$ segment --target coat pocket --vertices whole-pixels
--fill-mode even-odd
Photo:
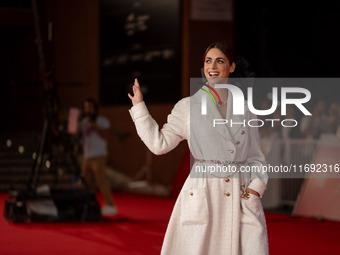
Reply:
[[[260,198],[250,193],[250,198],[247,200],[241,198],[241,211],[240,238],[240,254],[259,254],[268,255],[268,241],[267,234],[265,217],[262,206]]]
[[[260,198],[252,194],[249,194],[250,196],[248,200],[241,198],[241,213],[242,211],[241,219],[241,223],[245,224],[256,225],[261,225],[262,217],[264,216],[263,214],[263,210]]]
[[[243,199],[244,202],[246,206],[247,207],[254,212],[258,211],[260,206],[261,206],[261,198],[253,194],[249,193],[248,196],[249,194],[249,199]]]
[[[204,224],[208,223],[209,212],[208,207],[206,189],[204,188],[199,188],[201,189],[182,190],[181,195],[181,212],[180,221],[181,225],[191,225]]]

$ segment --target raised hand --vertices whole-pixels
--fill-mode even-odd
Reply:
[[[133,90],[133,95],[134,93],[133,97],[130,93],[128,93],[128,97],[131,99],[132,103],[132,105],[135,105],[143,101],[143,95],[141,91],[139,83],[136,77],[135,80],[134,84],[132,88]]]

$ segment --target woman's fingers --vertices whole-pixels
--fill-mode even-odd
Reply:
[[[137,93],[138,97],[141,93],[140,86],[137,78],[135,78],[135,82],[133,88],[134,95],[135,97]]]
[[[136,85],[134,85],[133,88],[134,95],[136,95],[136,93],[138,93],[140,91],[140,87]]]
[[[250,188],[247,188],[246,192],[254,195],[260,197],[260,194],[256,191]]]
[[[140,87],[139,83],[137,78],[135,78],[135,82],[134,85],[138,87]]]
[[[133,96],[129,93],[128,92],[128,96],[132,102],[133,106],[134,105],[138,103],[143,101],[143,97],[138,80],[136,77],[135,80],[134,84],[132,88],[133,92]]]

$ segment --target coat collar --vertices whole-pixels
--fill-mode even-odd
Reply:
[[[191,98],[191,102],[196,106],[194,107],[199,107],[199,109],[195,109],[201,114],[201,99],[203,95],[207,95],[207,115],[202,115],[200,119],[212,128],[216,129],[216,132],[222,135],[232,141],[234,141],[233,137],[234,137],[239,130],[244,126],[243,124],[245,120],[245,115],[233,115],[233,98],[232,94],[228,89],[227,111],[226,116],[222,116],[214,102],[212,98],[203,90],[199,89]],[[229,122],[226,124],[218,125],[215,127],[213,127],[213,123],[214,119],[224,119]],[[204,89],[209,91],[209,88],[207,86],[203,86]],[[244,124],[247,125],[247,123]]]

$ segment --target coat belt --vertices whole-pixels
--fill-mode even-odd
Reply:
[[[195,159],[195,162],[201,163],[216,164],[226,166],[234,166],[239,167],[245,164],[247,162],[245,161],[225,161],[213,160],[199,159]]]

